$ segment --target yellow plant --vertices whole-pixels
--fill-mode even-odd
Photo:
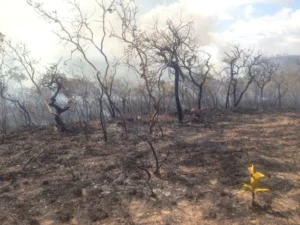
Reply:
[[[264,188],[258,187],[259,181],[263,178],[265,177],[262,173],[258,172],[255,173],[254,170],[254,166],[252,163],[251,165],[248,169],[248,170],[250,174],[250,185],[248,184],[243,184],[243,189],[246,191],[250,191],[252,194],[252,203],[254,203],[255,197],[255,193],[260,192],[268,192],[271,190],[268,188]]]

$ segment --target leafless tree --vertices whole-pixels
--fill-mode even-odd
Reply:
[[[26,80],[26,76],[20,71],[20,68],[13,66],[14,61],[18,61],[20,64],[20,58],[21,60],[23,55],[23,65],[21,62],[21,66],[26,65],[29,60],[25,55],[28,54],[24,44],[13,46],[10,40],[4,39],[4,35],[0,35],[1,47],[0,49],[1,53],[1,58],[0,69],[1,73],[0,78],[0,97],[6,101],[14,103],[21,111],[25,121],[25,126],[31,126],[33,123],[29,112],[23,100],[22,104],[20,100],[13,97],[7,92],[8,86],[8,82],[5,82],[5,77],[8,77],[7,81],[10,80],[15,80],[19,82],[22,87],[21,80]],[[13,111],[13,116],[16,122],[15,115]]]
[[[63,107],[60,106],[57,102],[57,98],[61,91],[65,81],[66,83],[66,78],[64,74],[59,72],[58,69],[58,65],[60,64],[55,64],[49,67],[47,71],[44,75],[41,82],[43,86],[54,92],[53,96],[50,99],[50,103],[49,101],[48,105],[56,110],[55,114],[54,112],[55,119],[57,126],[61,132],[66,132],[67,130],[63,121],[61,114],[65,112],[71,108],[72,104],[72,99],[69,100],[67,105]]]
[[[7,130],[7,115],[6,100],[2,98],[0,103],[1,105],[1,127],[0,129],[2,134],[2,138],[1,142],[3,145],[5,138],[3,137],[5,137]],[[0,71],[1,91],[3,88],[3,80],[5,76],[4,67],[5,63],[5,57],[3,44],[4,40],[4,36],[1,32],[0,35]]]
[[[24,103],[22,103],[17,99],[12,98],[9,94],[5,94],[7,87],[2,80],[1,82],[0,80],[0,97],[4,99],[5,100],[9,101],[16,104],[22,112],[22,113],[24,117],[25,122],[25,126],[31,126],[33,124],[31,118],[31,117]]]
[[[286,94],[288,92],[289,88],[286,78],[286,74],[282,71],[280,73],[275,76],[273,76],[273,80],[277,89],[277,98],[275,102],[275,104],[276,104],[278,100],[278,108],[281,109],[282,105],[282,99]]]
[[[104,115],[103,102],[103,92],[101,92],[98,96],[99,106],[100,112],[99,116],[100,118],[100,122],[103,133],[104,141],[107,142],[108,138],[108,136],[106,126],[107,128],[106,123]]]
[[[229,79],[226,96],[226,100],[225,107],[228,108],[230,107],[230,95],[232,91],[233,102],[233,106],[236,107],[238,106],[243,96],[248,89],[257,74],[256,68],[261,62],[262,54],[258,53],[254,53],[254,50],[240,47],[241,46],[237,44],[232,44],[234,45],[230,45],[229,50],[225,54],[225,58],[223,61],[226,65],[224,71],[229,75]],[[241,80],[246,80],[246,85],[244,85],[244,88],[238,87]]]
[[[47,108],[51,114],[55,114],[52,110],[47,102],[44,98],[42,92],[42,91],[35,78],[36,74],[36,67],[38,63],[38,61],[34,59],[30,56],[30,52],[27,47],[25,43],[18,43],[14,45],[11,40],[6,40],[5,43],[6,49],[6,53],[9,59],[12,64],[17,64],[16,66],[28,77],[36,89],[36,90],[38,94],[41,98],[44,104]]]
[[[203,61],[195,51],[191,56],[190,56],[187,51],[184,55],[183,53],[183,58],[181,58],[181,62],[183,65],[183,69],[187,71],[188,75],[186,75],[186,78],[196,86],[198,87],[198,109],[201,109],[201,104],[203,96],[203,87],[205,83],[209,77],[212,65],[210,62],[211,56],[210,54],[207,54],[207,58]]]
[[[95,20],[93,15],[86,15],[83,11],[78,2],[74,0],[66,1],[70,7],[77,15],[73,18],[68,18],[72,23],[65,23],[58,15],[57,11],[48,11],[43,8],[43,4],[37,1],[27,0],[27,3],[31,6],[47,21],[56,23],[60,27],[60,31],[53,31],[59,37],[62,42],[71,44],[74,48],[71,52],[71,57],[76,52],[80,53],[85,61],[95,72],[99,85],[107,99],[112,117],[115,117],[115,111],[122,117],[120,110],[116,106],[115,102],[113,101],[111,92],[113,83],[113,78],[116,73],[116,69],[117,63],[112,63],[109,59],[106,52],[104,50],[104,44],[107,37],[107,14],[111,13],[114,5],[117,1],[113,0],[107,2],[95,0],[97,8],[100,12],[98,16],[101,20]],[[105,62],[105,67],[104,71],[101,71],[86,52],[87,47],[91,47],[98,52],[100,56]],[[95,22],[101,29],[101,34],[95,34],[94,26]]]
[[[60,31],[54,31],[61,41],[70,44],[75,48],[71,52],[71,59],[74,52],[79,52],[85,61],[94,71],[99,84],[100,92],[104,92],[105,99],[104,103],[108,103],[107,107],[111,113],[112,118],[116,116],[115,110],[120,117],[121,117],[126,138],[127,136],[127,128],[125,120],[121,112],[112,98],[112,87],[118,64],[119,66],[118,59],[113,62],[108,58],[108,54],[104,49],[104,44],[107,38],[107,18],[108,14],[112,13],[115,5],[117,5],[116,0],[106,1],[95,0],[96,8],[100,13],[96,16],[101,19],[93,19],[96,17],[93,13],[90,15],[85,14],[79,4],[76,0],[66,1],[76,15],[74,18],[67,18],[72,22],[67,23],[59,17],[57,12],[44,9],[43,4],[37,1],[27,0],[28,4],[35,9],[36,12],[49,22],[54,22],[60,27]],[[96,63],[93,62],[92,57],[88,54],[86,50],[88,47],[92,47],[105,62],[105,66],[104,70],[99,69]],[[101,30],[101,34],[96,34],[96,32],[99,26]]]
[[[165,70],[164,66],[154,69],[153,64],[154,64],[153,57],[149,43],[150,41],[146,34],[139,30],[136,21],[136,16],[138,12],[138,7],[133,0],[132,2],[120,2],[118,7],[113,8],[116,12],[122,22],[122,28],[120,33],[116,33],[114,29],[111,30],[111,36],[116,38],[122,41],[128,46],[125,51],[126,59],[125,64],[137,74],[142,78],[151,102],[153,106],[154,110],[150,118],[149,125],[149,133],[152,134],[154,126],[156,124],[160,109],[160,102],[161,98],[160,93],[160,78]],[[158,96],[154,96],[154,92],[156,86],[158,89]],[[138,60],[131,60],[135,58]]]
[[[267,84],[271,82],[273,76],[280,68],[280,64],[275,62],[274,61],[270,59],[264,58],[262,61],[261,65],[257,69],[257,74],[254,79],[255,79],[255,81],[260,90],[260,101],[262,107],[264,94],[264,89]]]
[[[174,75],[174,92],[176,104],[177,113],[179,122],[183,122],[183,113],[179,95],[179,85],[180,79],[184,80],[184,75],[182,69],[181,60],[187,52],[192,52],[195,47],[196,41],[193,34],[193,22],[184,22],[180,20],[178,24],[169,19],[163,28],[159,28],[158,23],[155,23],[154,30],[152,34],[148,36],[149,42],[151,43],[151,47],[155,54],[155,60],[158,65],[162,65],[170,69],[172,74]]]
[[[223,78],[221,75],[221,73],[218,73],[214,71],[214,76],[212,76],[210,80],[208,85],[207,86],[207,90],[211,97],[214,109],[215,108],[222,107],[219,100],[219,93],[223,86],[224,85]]]

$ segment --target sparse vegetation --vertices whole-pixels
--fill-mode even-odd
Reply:
[[[254,205],[255,199],[255,194],[259,192],[268,192],[271,190],[268,188],[259,187],[258,185],[261,179],[265,177],[266,176],[259,172],[254,172],[254,166],[253,164],[248,168],[250,175],[250,185],[246,184],[243,184],[243,189],[252,193],[252,206]]]

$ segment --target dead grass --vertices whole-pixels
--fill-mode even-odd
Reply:
[[[161,178],[152,176],[150,183],[155,195],[152,195],[147,180],[147,173],[135,167],[138,165],[154,172],[154,161],[146,143],[135,137],[134,130],[140,133],[146,130],[147,123],[141,121],[129,126],[130,134],[126,141],[122,136],[122,129],[118,128],[115,123],[111,123],[109,129],[109,142],[105,144],[101,140],[101,132],[95,123],[91,128],[89,142],[85,141],[84,133],[62,134],[56,133],[49,127],[12,133],[0,147],[0,224],[59,224],[153,224],[157,225],[178,224],[190,225],[203,224],[300,224],[300,168],[299,164],[300,152],[300,112],[256,112],[204,111],[200,123],[187,117],[184,124],[178,124],[170,117],[161,118],[164,134],[162,138],[157,130],[157,140],[153,142],[160,159],[171,153],[161,170]],[[272,192],[258,195],[259,208],[250,208],[251,194],[241,191],[241,183],[248,182],[247,166],[253,162],[257,169],[265,174],[266,178],[262,184],[271,188]],[[42,150],[42,154],[38,155],[24,169],[23,164]],[[73,129],[79,128],[72,124]]]

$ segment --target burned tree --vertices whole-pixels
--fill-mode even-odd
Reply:
[[[255,53],[253,49],[242,48],[238,45],[234,44],[235,45],[230,45],[229,51],[225,52],[225,58],[223,61],[226,65],[223,71],[229,76],[227,91],[226,96],[226,100],[225,107],[228,108],[230,107],[230,95],[233,99],[233,106],[236,107],[239,105],[243,96],[248,89],[257,74],[256,68],[261,64],[262,53]],[[244,87],[240,87],[245,80],[246,84]]]
[[[160,90],[160,79],[166,67],[161,65],[156,68],[154,67],[155,63],[153,52],[151,49],[151,45],[150,40],[146,33],[139,29],[136,20],[136,16],[138,12],[138,6],[133,2],[120,2],[117,8],[115,5],[113,9],[119,17],[122,22],[122,28],[120,34],[112,30],[110,35],[122,41],[128,46],[125,50],[125,65],[127,66],[137,74],[139,75],[144,82],[145,88],[149,97],[149,110],[151,111],[150,103],[153,107],[154,111],[151,115],[149,122],[149,134],[152,134],[153,130],[158,119],[160,108],[161,93]],[[158,94],[154,94],[156,90]]]
[[[67,80],[66,79],[64,74],[59,72],[58,69],[57,65],[54,65],[49,68],[47,72],[44,76],[42,80],[42,85],[50,90],[50,91],[54,91],[54,92],[53,96],[49,99],[52,100],[47,104],[51,107],[54,108],[56,112],[51,113],[56,117],[54,117],[58,128],[61,132],[66,132],[67,130],[63,121],[61,114],[65,112],[71,108],[72,101],[70,99],[68,102],[66,106],[62,107],[57,103],[57,98],[61,91],[63,87],[63,83]]]
[[[74,53],[78,53],[82,56],[87,65],[91,67],[95,73],[95,76],[106,98],[107,106],[112,117],[116,117],[117,112],[121,118],[123,116],[113,100],[112,88],[114,77],[118,63],[112,63],[104,49],[104,44],[107,38],[107,17],[112,11],[113,5],[116,4],[116,0],[111,0],[106,2],[95,0],[95,11],[100,13],[96,15],[92,14],[88,15],[85,13],[78,2],[74,0],[70,1],[66,1],[68,6],[74,13],[74,17],[68,17],[69,23],[59,17],[59,12],[48,10],[43,7],[43,3],[33,0],[27,0],[27,3],[41,16],[48,22],[57,24],[60,30],[54,31],[55,35],[64,43],[69,44],[74,48],[71,52],[71,59]],[[87,48],[92,48],[104,61],[105,65],[102,71],[87,52]],[[100,28],[100,32],[98,34],[98,28]]]
[[[186,51],[190,51],[194,48],[195,42],[192,33],[193,29],[192,22],[184,22],[180,21],[177,25],[171,20],[167,20],[166,24],[164,28],[159,28],[157,24],[155,24],[155,28],[153,32],[149,38],[150,44],[151,42],[151,47],[155,53],[154,58],[157,64],[165,66],[167,68],[171,69],[171,72],[174,76],[174,93],[176,104],[177,113],[179,122],[183,122],[183,113],[180,99],[179,94],[179,82],[185,78],[182,71],[182,67],[180,63],[180,60]]]
[[[281,109],[282,105],[282,99],[286,94],[289,88],[286,78],[286,74],[282,71],[280,74],[276,74],[272,79],[275,84],[275,86],[277,90],[277,96],[274,107],[277,103],[278,101],[278,108]]]
[[[202,63],[202,60],[196,52],[191,52],[194,54],[189,54],[188,50],[183,56],[184,57],[180,59],[183,65],[183,69],[187,71],[187,73],[186,78],[195,85],[198,89],[198,109],[201,109],[201,105],[203,96],[203,87],[205,83],[209,77],[211,68],[212,68],[212,64],[210,63],[211,55],[207,53],[207,57]]]
[[[9,101],[17,105],[22,112],[22,114],[24,118],[25,122],[25,126],[29,126],[33,125],[33,123],[30,115],[25,105],[25,103],[22,103],[17,99],[12,98],[9,94],[5,94],[7,87],[4,83],[5,82],[0,81],[0,97],[5,100]]]
[[[38,61],[32,58],[26,44],[24,43],[19,43],[13,44],[11,40],[5,40],[6,53],[7,57],[11,64],[17,66],[19,70],[23,72],[26,77],[31,81],[37,93],[42,100],[43,103],[49,112],[49,113],[53,114],[54,113],[49,105],[43,96],[42,90],[41,89],[37,81],[36,80],[36,67],[39,63]]]
[[[31,117],[25,105],[25,102],[21,102],[17,99],[13,97],[8,93],[7,94],[8,86],[8,81],[10,80],[14,80],[20,83],[22,87],[21,81],[26,80],[26,77],[22,72],[18,71],[20,69],[17,67],[12,67],[12,68],[8,66],[8,61],[10,64],[12,63],[9,52],[5,50],[5,47],[10,48],[10,43],[5,40],[4,41],[4,37],[5,36],[0,33],[0,55],[1,53],[0,59],[1,57],[0,66],[0,97],[5,100],[14,103],[21,111],[24,118],[25,124],[25,126],[30,126],[33,124],[31,118]]]
[[[54,23],[59,26],[59,30],[54,31],[58,38],[64,43],[72,46],[71,59],[75,53],[79,53],[85,62],[94,72],[95,77],[99,85],[100,92],[103,92],[103,101],[110,113],[112,118],[119,116],[123,122],[124,126],[123,125],[125,136],[127,138],[127,128],[125,120],[122,113],[117,106],[114,100],[112,91],[114,78],[117,68],[119,60],[112,60],[109,56],[108,52],[105,51],[104,45],[108,38],[107,27],[109,25],[108,21],[108,17],[113,11],[113,6],[118,4],[116,0],[102,1],[95,0],[95,4],[94,13],[86,14],[78,2],[74,0],[66,1],[67,5],[74,14],[74,16],[68,18],[68,22],[60,16],[59,12],[45,9],[43,3],[37,0],[27,0],[27,3],[41,16],[50,23]],[[99,60],[103,60],[105,65],[103,68],[99,68],[99,64],[94,61],[95,57]],[[95,54],[91,56],[87,49],[94,50]]]
[[[255,77],[255,81],[260,90],[260,105],[263,106],[264,90],[267,84],[271,82],[272,80],[272,78],[279,69],[280,68],[280,64],[275,62],[270,59],[264,58],[259,68],[257,68],[257,74]]]

